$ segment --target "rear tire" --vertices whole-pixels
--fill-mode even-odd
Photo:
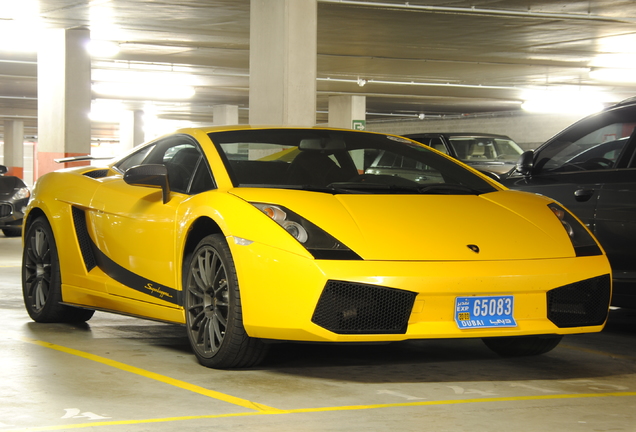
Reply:
[[[538,355],[546,353],[552,350],[560,343],[562,336],[513,336],[511,337],[504,337],[484,338],[482,339],[486,346],[493,351],[503,357],[513,357]]]
[[[4,228],[2,230],[5,237],[19,237],[22,233],[22,228]]]
[[[24,241],[22,275],[23,298],[27,312],[34,321],[42,323],[83,322],[88,320],[94,315],[94,310],[82,309],[61,304],[62,300],[60,270],[56,243],[48,220],[43,216],[36,219],[31,225],[26,233]]]
[[[243,368],[255,366],[265,357],[267,346],[261,340],[248,336],[243,326],[241,302],[236,272],[230,251],[224,237],[218,234],[206,236],[200,241],[188,262],[184,279],[186,323],[189,340],[196,357],[202,365],[212,368]]]

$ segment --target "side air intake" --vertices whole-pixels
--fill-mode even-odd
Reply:
[[[611,283],[610,274],[601,276],[577,282],[554,289],[547,292],[548,319],[561,328],[584,326],[593,326],[603,324],[607,318],[611,294]]]

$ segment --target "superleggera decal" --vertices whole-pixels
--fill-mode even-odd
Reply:
[[[94,254],[96,258],[98,267],[113,279],[130,288],[135,290],[161,299],[170,303],[181,305],[179,293],[176,289],[167,287],[143,277],[128,270],[116,263],[106,255],[91,241]]]

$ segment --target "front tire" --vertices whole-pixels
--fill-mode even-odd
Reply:
[[[562,336],[529,336],[482,338],[485,345],[496,353],[504,357],[513,357],[538,355],[546,353],[552,350],[560,343]]]
[[[242,368],[255,366],[265,357],[266,346],[261,340],[248,336],[243,326],[241,302],[236,272],[229,248],[223,236],[215,233],[206,237],[200,241],[189,260],[184,280],[186,323],[189,340],[198,361],[204,366],[214,368]]]
[[[38,217],[29,227],[24,239],[22,275],[23,298],[27,312],[34,321],[42,323],[83,322],[89,320],[94,314],[94,310],[82,309],[61,304],[62,300],[60,268],[56,244],[49,222],[45,217]]]

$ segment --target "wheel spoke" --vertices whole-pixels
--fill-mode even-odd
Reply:
[[[35,302],[34,305],[36,310],[40,310],[45,306],[47,297],[47,293],[45,293],[44,283],[41,280],[36,287],[34,302]]]
[[[222,315],[218,313],[214,315],[216,316],[215,317],[216,321],[222,325],[224,330],[227,326],[227,318]]]

